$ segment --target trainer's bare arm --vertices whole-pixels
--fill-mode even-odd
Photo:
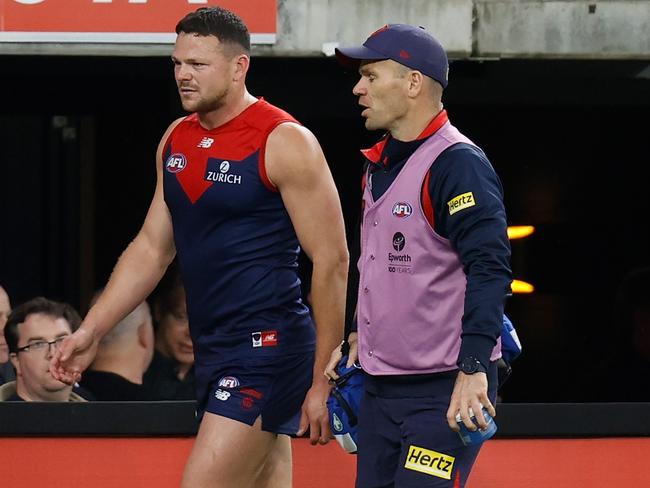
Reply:
[[[157,179],[155,192],[142,228],[120,257],[102,294],[86,316],[79,329],[64,341],[51,360],[50,369],[54,377],[67,383],[72,383],[78,380],[82,371],[88,367],[94,358],[100,339],[116,324],[129,313],[151,293],[175,255],[171,218],[163,197],[163,181],[162,155],[164,143],[171,131],[182,120],[179,119],[170,125],[160,142],[156,153]]]
[[[345,229],[340,203],[335,185],[321,148],[313,134],[305,128],[293,123],[285,123],[274,129],[267,141],[265,157],[267,175],[280,193],[302,247],[313,263],[311,290],[311,301],[317,332],[317,343],[312,385],[303,405],[299,435],[310,429],[311,444],[328,442],[331,436],[326,405],[330,387],[323,373],[331,352],[341,341],[343,335],[348,264],[349,258],[345,236]]]

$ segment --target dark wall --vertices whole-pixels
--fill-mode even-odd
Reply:
[[[640,74],[646,66],[642,61],[502,61],[453,63],[445,103],[453,123],[485,149],[503,182],[510,225],[531,224],[538,228],[533,236],[512,243],[514,276],[537,286],[534,294],[513,296],[506,309],[517,326],[526,348],[502,394],[505,401],[576,401],[621,399],[626,388],[618,367],[634,356],[632,349],[619,355],[627,330],[617,311],[620,288],[629,272],[649,266],[650,234],[646,168],[650,146],[647,121],[650,107],[650,80]],[[120,253],[138,231],[155,185],[154,154],[160,137],[171,120],[182,114],[175,91],[170,60],[164,58],[4,57],[0,86],[0,118],[4,158],[0,162],[0,203],[3,209],[0,233],[0,284],[6,287],[15,303],[40,294],[70,301],[84,310],[84,287],[103,285]],[[342,72],[332,59],[253,58],[248,90],[291,112],[319,137],[339,189],[350,236],[357,223],[361,166],[357,148],[370,145],[379,135],[365,132],[352,91],[355,75]],[[84,212],[92,216],[90,223],[79,219]],[[636,388],[638,399],[649,394]]]

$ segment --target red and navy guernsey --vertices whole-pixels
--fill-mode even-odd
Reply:
[[[189,321],[197,362],[206,364],[236,358],[283,355],[315,350],[315,331],[307,308],[302,301],[298,268],[299,242],[280,195],[266,176],[264,158],[266,140],[271,131],[281,123],[296,122],[292,116],[260,99],[230,121],[212,130],[203,129],[196,114],[186,117],[173,130],[165,144],[163,153],[164,197],[173,221],[174,237],[186,291]]]

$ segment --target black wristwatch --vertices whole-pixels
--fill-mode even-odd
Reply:
[[[476,358],[469,356],[463,359],[459,364],[460,371],[466,374],[470,375],[474,374],[478,372],[487,373],[486,369]]]

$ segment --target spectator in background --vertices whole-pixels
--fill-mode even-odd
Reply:
[[[0,385],[1,385],[16,378],[15,377],[13,367],[9,361],[9,351],[3,333],[6,322],[11,310],[9,298],[6,292],[2,286],[0,286]]]
[[[152,361],[154,336],[151,313],[147,303],[143,302],[138,306],[103,337],[99,343],[96,356],[89,369],[82,375],[81,386],[88,390],[100,401],[142,401],[151,399],[143,385],[143,375]],[[99,296],[98,292],[92,302]]]
[[[186,296],[176,260],[171,265],[154,293],[152,302],[155,327],[155,349],[152,362],[144,377],[144,384],[154,400],[195,400],[194,360],[193,347],[190,335],[186,304]]]
[[[49,370],[49,363],[54,351],[66,337],[72,334],[80,325],[82,319],[73,307],[65,303],[56,302],[39,296],[15,308],[8,317],[4,332],[9,351],[10,359],[16,372],[16,380],[7,383],[0,387],[0,401],[46,401],[51,402],[86,401],[83,397],[72,391],[73,387],[53,378]]]

